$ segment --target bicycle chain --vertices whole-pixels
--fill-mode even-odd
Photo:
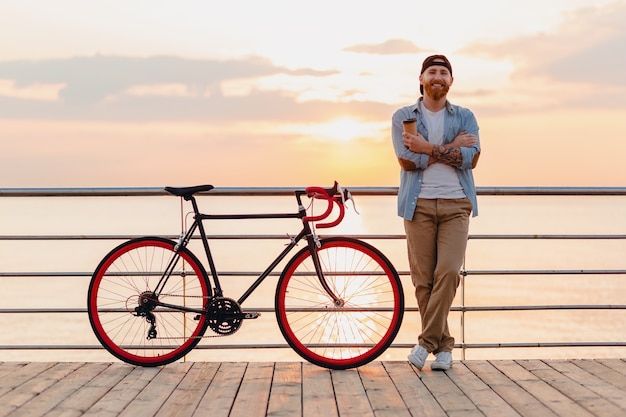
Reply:
[[[227,335],[216,334],[191,337],[158,337],[158,336],[152,340],[169,340],[182,339],[186,340],[191,339],[217,338],[229,336],[239,331],[239,328]]]
[[[220,338],[223,337],[230,336],[238,332],[242,325],[240,325],[235,329],[227,334],[221,334],[217,333],[212,329],[210,330],[214,331],[214,334],[210,335],[196,336],[191,338],[196,339]],[[221,297],[204,296],[200,295],[200,296],[185,295],[175,294],[169,294],[161,294],[162,296],[173,297],[196,298],[201,298],[209,300]],[[153,339],[160,340],[171,340],[182,339],[187,340],[191,337],[157,337]],[[210,324],[207,327],[211,328]]]

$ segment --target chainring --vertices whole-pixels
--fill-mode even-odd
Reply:
[[[220,335],[229,335],[234,333],[241,327],[243,316],[239,305],[235,300],[224,297],[213,297],[206,306],[206,314],[209,327],[216,333]]]

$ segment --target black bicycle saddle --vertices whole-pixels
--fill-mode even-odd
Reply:
[[[168,186],[164,187],[164,190],[171,194],[182,197],[187,200],[196,193],[201,192],[209,191],[215,188],[211,185],[198,185],[200,186],[180,187],[170,187]]]

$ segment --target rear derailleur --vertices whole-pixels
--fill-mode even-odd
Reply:
[[[158,297],[152,292],[147,292],[142,293],[139,297],[138,306],[135,307],[134,311],[134,315],[138,317],[145,317],[146,320],[150,325],[146,339],[149,340],[157,338],[156,322],[156,318],[152,311],[157,306],[158,302]]]

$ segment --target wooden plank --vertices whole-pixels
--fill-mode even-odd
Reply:
[[[433,396],[449,416],[461,416],[465,417],[474,416],[483,416],[476,406],[464,394],[454,383],[448,376],[447,373],[454,372],[453,368],[447,372],[437,371],[433,371],[426,368],[419,373],[420,377]]]
[[[44,416],[49,417],[55,415],[61,415],[66,416],[75,415],[79,416],[91,405],[101,397],[102,393],[94,395],[86,386],[105,371],[111,365],[107,363],[96,363],[83,365],[44,391],[39,395],[14,412],[12,415],[17,416]]]
[[[191,362],[176,362],[161,368],[155,376],[143,389],[128,405],[120,414],[120,417],[136,417],[137,415],[150,416],[155,415],[163,404],[177,387],[188,371],[192,364]]]
[[[267,410],[267,416],[298,416],[302,415],[302,366],[300,362],[279,362],[275,364],[274,373]]]
[[[624,391],[612,385],[607,383],[596,376],[585,371],[568,360],[553,360],[548,363],[550,366],[563,375],[578,383],[621,408],[622,410],[626,410],[626,397]]]
[[[115,384],[106,394],[85,412],[84,416],[89,417],[101,417],[118,416],[142,391],[158,374],[162,368],[146,367],[133,367],[129,365],[120,365],[127,366],[132,369],[120,382]]]
[[[269,362],[264,363],[249,363],[247,367],[238,393],[232,407],[231,416],[262,417],[266,415],[267,407],[272,381],[274,370],[274,364]]]
[[[626,391],[626,375],[609,367],[598,361],[586,359],[581,359],[579,360],[574,360],[573,363],[590,373],[615,386],[624,391]]]
[[[302,368],[302,387],[303,417],[338,417],[338,412],[334,395],[333,387],[330,370],[308,363],[303,363]]]
[[[622,359],[598,359],[596,361],[621,374],[626,376],[626,360]]]
[[[463,363],[470,370],[522,416],[558,417],[555,413],[542,403],[505,375],[490,362],[484,361],[467,361]]]
[[[53,367],[56,363],[48,362],[32,362],[22,366],[10,370],[10,378],[0,378],[0,403],[4,402],[3,396],[7,393],[12,391],[16,388],[28,381],[36,377],[42,373]],[[9,376],[9,373],[5,374]],[[9,367],[14,368],[9,365]]]
[[[542,361],[538,360],[522,361],[521,365],[540,379],[593,414],[605,417],[623,417],[623,410],[604,398],[575,381],[560,373]]]
[[[15,372],[26,365],[27,365],[27,363],[17,362],[3,362],[1,363],[0,364],[0,382],[6,380],[5,376],[14,374]],[[1,387],[1,382],[0,385]]]
[[[497,368],[558,415],[563,416],[590,417],[593,415],[574,401],[561,393],[544,381],[523,367],[522,363],[530,361],[497,361],[495,364]]]
[[[414,367],[409,362],[384,362],[385,369],[398,391],[411,415],[416,416],[445,417],[446,413],[435,399],[419,377]]]
[[[373,362],[359,368],[359,373],[372,410],[377,417],[392,416],[402,416],[411,417],[407,407],[381,362]]]
[[[160,408],[156,414],[157,417],[175,417],[192,416],[219,368],[219,363],[213,362],[198,362],[193,364],[174,391]]]
[[[66,417],[81,416],[133,370],[133,368],[124,364],[116,363],[117,364],[105,363],[106,368],[78,390],[73,393],[46,414],[46,417],[52,417],[61,416]],[[83,368],[98,368],[98,363],[84,365]]]
[[[218,370],[201,400],[193,416],[208,416],[215,417],[228,416],[240,386],[247,364],[242,362],[235,363],[233,362],[225,362],[220,365]]]
[[[10,392],[10,395],[3,397],[0,406],[0,417],[12,412],[16,414],[19,413],[17,410],[33,399],[37,397],[47,389],[56,384],[62,379],[73,372],[83,364],[81,363],[73,363],[68,362],[64,363],[56,363],[50,367],[43,366],[47,371],[36,376],[31,374],[31,378],[26,381]]]
[[[355,369],[338,371],[332,370],[331,373],[338,412],[341,417],[373,417],[374,415],[369,404],[369,401],[357,370]]]
[[[472,401],[483,414],[487,417],[493,416],[496,417],[514,417],[519,416],[518,412],[486,384],[463,363],[457,361],[452,369],[446,373],[448,376],[464,394],[468,399]]]

